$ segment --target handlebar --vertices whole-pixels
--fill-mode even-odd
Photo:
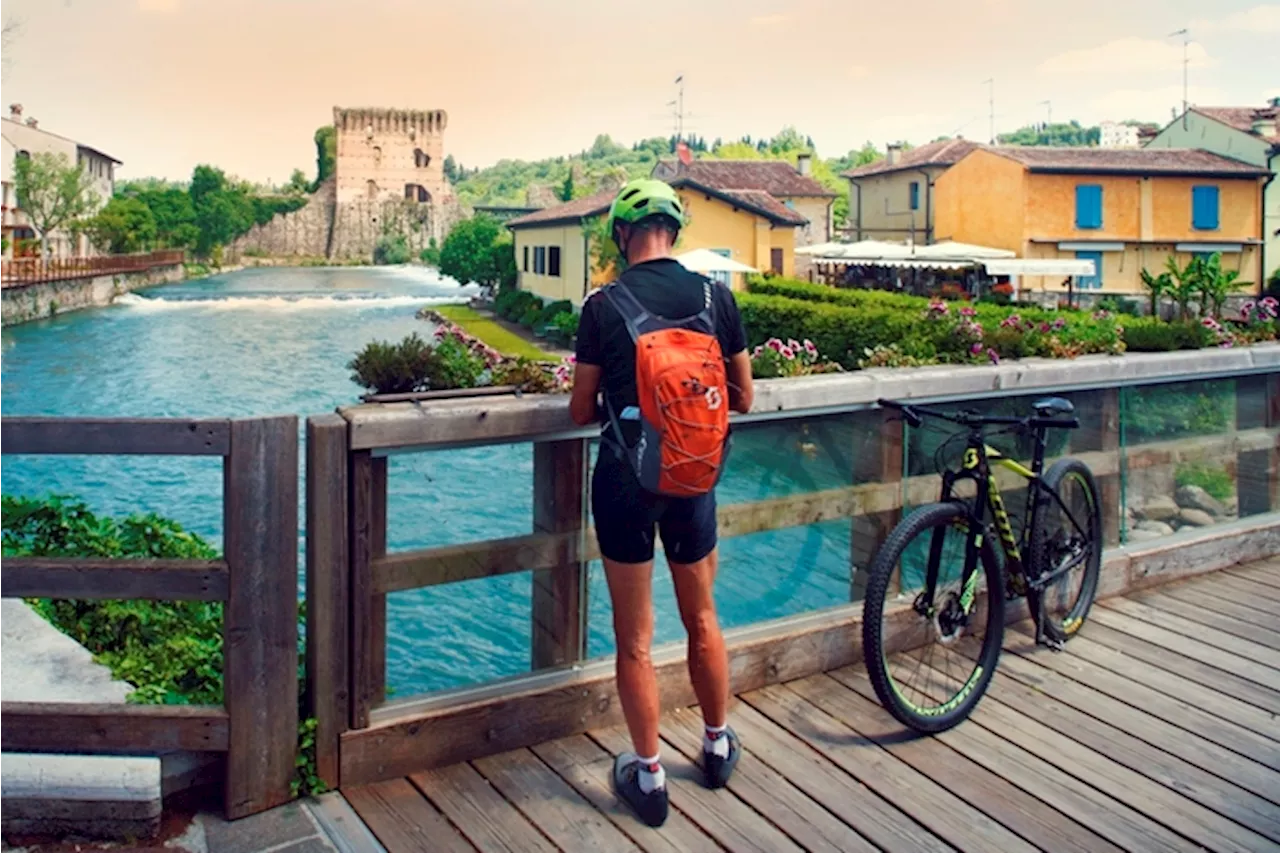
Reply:
[[[878,405],[901,412],[908,425],[918,428],[923,422],[923,416],[933,417],[970,428],[976,428],[984,426],[1016,426],[1025,429],[1050,429],[1054,428],[1073,429],[1080,427],[1079,419],[1073,416],[1068,418],[1047,418],[1034,415],[1022,417],[1002,416],[986,416],[970,411],[947,413],[928,407],[915,404],[906,404],[882,398],[877,400]]]

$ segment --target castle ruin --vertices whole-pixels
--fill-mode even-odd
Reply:
[[[313,195],[306,206],[255,228],[235,243],[239,251],[277,256],[320,256],[333,260],[371,257],[380,237],[403,235],[414,255],[427,246],[433,237],[440,244],[453,224],[461,217],[460,207],[444,174],[444,131],[448,123],[445,111],[333,107],[336,153],[334,173]]]

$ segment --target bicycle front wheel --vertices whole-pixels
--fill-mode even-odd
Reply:
[[[1004,591],[1000,566],[987,542],[980,540],[979,558],[969,578],[964,577],[966,551],[971,537],[982,533],[970,530],[969,514],[961,502],[928,504],[915,510],[896,527],[871,563],[864,607],[863,640],[866,665],[878,699],[898,721],[919,732],[938,732],[955,726],[969,715],[986,690],[1000,654],[1004,622]],[[987,606],[990,592],[995,606]]]

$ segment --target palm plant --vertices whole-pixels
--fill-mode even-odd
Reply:
[[[1201,273],[1199,279],[1199,290],[1203,303],[1211,308],[1213,317],[1222,319],[1222,310],[1228,297],[1233,293],[1248,285],[1249,282],[1237,281],[1241,273],[1237,270],[1222,270],[1220,253],[1215,252],[1208,259],[1201,262]]]
[[[1151,317],[1160,319],[1160,303],[1164,296],[1170,294],[1173,289],[1173,282],[1172,277],[1169,272],[1160,273],[1158,276],[1154,276],[1145,267],[1139,272],[1143,284],[1149,292]]]
[[[1172,255],[1167,258],[1166,267],[1174,283],[1169,292],[1177,305],[1179,320],[1186,321],[1190,319],[1190,304],[1201,292],[1201,281],[1203,273],[1203,261],[1198,257],[1194,257],[1181,269]]]

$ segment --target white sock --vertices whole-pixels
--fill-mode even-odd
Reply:
[[[637,757],[640,767],[638,777],[639,786],[642,793],[648,794],[665,786],[665,769],[661,766],[659,754],[651,757]]]
[[[725,734],[728,725],[719,726],[705,726],[703,745],[704,752],[715,755],[721,758],[728,758],[730,753],[729,739]]]

